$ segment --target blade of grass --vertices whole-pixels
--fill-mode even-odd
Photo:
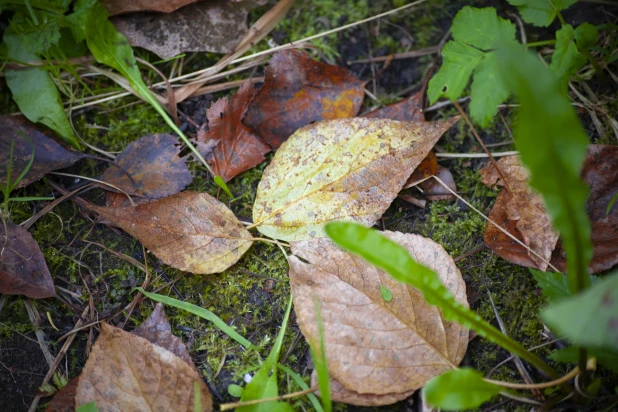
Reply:
[[[280,369],[290,376],[299,387],[303,390],[310,390],[309,386],[305,383],[302,377],[287,366],[281,364],[277,364],[278,368]],[[312,393],[307,395],[314,408],[316,412],[325,412],[316,396]]]

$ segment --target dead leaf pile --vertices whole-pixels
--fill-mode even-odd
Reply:
[[[499,193],[494,206],[490,212],[489,217],[561,271],[566,270],[564,252],[560,245],[559,236],[553,229],[540,196],[527,187],[528,174],[516,155],[500,159],[498,163],[514,193],[514,198],[504,189]],[[593,258],[589,267],[590,273],[597,273],[609,269],[618,263],[618,207],[614,207],[606,213],[610,201],[618,192],[618,147],[605,145],[590,145],[581,173],[581,177],[591,189],[587,204],[587,211],[592,223]],[[540,259],[499,230],[493,224],[488,224],[484,235],[486,244],[496,253],[506,260],[523,266],[536,268],[545,271],[548,267],[547,263]],[[484,183],[490,186],[496,183],[503,186],[493,165],[489,164],[480,172]]]

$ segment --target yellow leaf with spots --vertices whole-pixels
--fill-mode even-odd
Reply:
[[[401,122],[384,119],[354,118],[318,122],[299,129],[278,149],[271,163],[266,169],[259,185],[253,210],[253,219],[258,230],[269,237],[286,240],[300,240],[324,237],[323,227],[326,222],[343,220],[352,221],[371,226],[378,220],[391,203],[415,168],[427,155],[442,134],[459,119],[455,118],[442,122]]]

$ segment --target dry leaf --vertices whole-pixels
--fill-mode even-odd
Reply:
[[[170,197],[133,207],[112,208],[93,206],[92,210],[138,239],[147,248],[165,263],[175,268],[193,273],[202,274],[219,273],[231,266],[248,250],[252,243],[250,234],[227,207],[216,199],[206,193],[201,193],[185,191]]]
[[[203,411],[212,411],[211,395],[196,370],[184,361],[167,350],[144,339],[102,322],[101,332],[81,373],[76,393],[76,405],[95,401],[99,411],[194,411],[194,382],[199,384]]]
[[[362,258],[343,251],[326,238],[291,243],[293,255],[289,257],[291,289],[298,323],[307,341],[316,341],[319,336],[315,310],[315,300],[319,301],[323,320],[326,357],[331,376],[347,390],[363,395],[384,395],[384,402],[391,403],[405,396],[424,385],[431,378],[458,365],[464,356],[468,341],[468,331],[456,322],[445,322],[437,308],[426,303],[419,291],[395,280],[386,273],[365,262]],[[452,259],[439,244],[418,235],[386,232],[387,236],[407,249],[418,262],[437,272],[443,282],[461,303],[467,306],[465,284]],[[393,298],[387,302],[380,292],[385,287],[391,291]],[[376,399],[370,396],[366,404],[375,404]],[[348,392],[343,399],[354,399]]]
[[[382,215],[396,196],[411,173],[428,153],[439,138],[458,118],[433,123],[401,122],[379,119],[355,118],[326,121],[312,124],[297,131],[276,153],[271,163],[266,169],[259,185],[253,210],[253,219],[259,231],[269,237],[287,240],[298,240],[324,236],[323,225],[330,221],[342,220],[355,221],[368,226],[373,225]]]
[[[46,412],[75,412],[76,406],[75,402],[75,398],[77,387],[79,380],[79,375],[71,380],[54,395],[52,399],[47,406]]]
[[[128,145],[116,158],[116,162],[123,170],[115,166],[109,166],[100,179],[111,184],[131,195],[154,199],[170,196],[179,192],[192,182],[192,176],[184,158],[179,158],[180,148],[177,138],[170,134],[156,134],[144,136]],[[135,185],[131,181],[125,172],[133,178]],[[109,186],[104,187],[109,190]]]
[[[432,178],[422,183],[421,186],[425,192],[424,196],[429,200],[435,201],[440,200],[454,200],[456,197],[439,182],[435,179]],[[453,192],[457,191],[456,183],[449,169],[439,165],[436,176],[442,180]]]
[[[328,119],[348,118],[356,115],[362,103],[364,95],[364,83],[347,70],[337,66],[325,64],[309,58],[304,52],[297,50],[287,50],[276,53],[271,59],[265,73],[264,86],[258,91],[248,107],[243,122],[250,127],[268,144],[275,150],[298,129],[316,121]]]
[[[139,13],[112,18],[112,21],[119,32],[126,36],[132,46],[142,47],[153,52],[163,59],[171,58],[185,52],[204,52],[227,53],[233,51],[236,45],[243,37],[247,31],[246,21],[249,10],[264,2],[256,0],[251,0],[240,2],[231,2],[227,0],[201,1],[194,3],[168,14],[150,13]]]
[[[83,153],[68,150],[64,148],[23,116],[0,116],[0,184],[6,185],[6,175],[9,165],[11,145],[14,141],[13,154],[13,163],[11,178],[13,183],[27,166],[34,150],[34,159],[31,167],[26,175],[18,184],[16,188],[22,188],[35,181],[54,170],[68,167],[84,157]],[[21,135],[28,136],[27,140]]]
[[[409,98],[401,101],[373,111],[364,115],[363,117],[388,119],[402,121],[414,121],[423,122],[425,121],[425,117],[422,106],[424,93],[422,92],[418,92]]]
[[[488,217],[509,231],[516,230],[524,243],[547,261],[551,260],[551,256],[560,235],[552,228],[550,219],[545,210],[542,197],[528,188],[527,182],[529,175],[526,169],[520,162],[518,156],[507,156],[500,159],[497,163],[508,182],[513,193],[514,199],[504,188]],[[506,260],[516,263],[535,267],[543,271],[547,269],[547,263],[530,253],[507,236],[492,224],[488,224],[484,233],[485,242],[493,251]],[[497,171],[492,164],[487,164],[480,172],[483,183],[491,187],[495,184],[504,185]],[[525,261],[529,261],[531,265],[524,264]]]
[[[0,219],[0,294],[19,294],[38,299],[56,296],[54,285],[52,278],[38,244],[27,230],[10,221],[6,221],[6,233],[4,223]]]
[[[254,87],[251,81],[246,81],[229,102],[227,97],[222,98],[213,103],[207,111],[208,123],[208,130],[200,129],[198,133],[198,140],[208,146],[212,142],[217,142],[211,152],[206,155],[206,160],[211,166],[214,173],[222,177],[226,182],[235,176],[259,164],[265,159],[264,155],[270,151],[270,147],[261,141],[253,131],[241,122],[242,117],[250,99],[254,94]]]
[[[329,385],[331,393],[331,397],[334,401],[349,404],[361,406],[376,406],[389,405],[405,399],[411,396],[416,390],[412,390],[408,392],[386,394],[382,395],[368,394],[361,394],[347,389],[337,381],[331,378],[329,381]],[[317,374],[314,369],[311,378],[312,386],[318,386]]]
[[[152,11],[165,13],[169,13],[186,5],[196,2],[197,0],[134,0],[130,1],[122,0],[102,0],[101,2],[108,11],[110,16],[127,13],[146,11]]]

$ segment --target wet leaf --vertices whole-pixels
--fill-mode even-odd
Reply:
[[[429,381],[424,389],[425,398],[431,406],[445,410],[452,410],[456,411],[468,409],[477,408],[497,395],[503,390],[500,386],[485,381],[481,373],[471,368],[460,368],[462,369],[448,371],[441,375],[436,377]]]
[[[412,121],[425,122],[425,116],[423,110],[423,101],[424,93],[420,92],[415,94],[407,99],[401,101],[373,111],[364,115],[363,117],[387,119],[401,121]]]
[[[132,46],[138,46],[153,52],[163,59],[171,58],[185,52],[204,52],[227,53],[233,51],[239,40],[243,38],[247,31],[246,21],[249,10],[265,2],[256,0],[237,2],[226,0],[218,1],[199,1],[176,10],[169,14],[151,13],[137,13],[116,17],[111,20],[119,32],[126,36]],[[133,3],[119,0],[123,5]]]
[[[94,401],[100,410],[128,410],[153,411],[158,410],[181,411],[193,411],[194,383],[199,384],[203,412],[212,410],[210,393],[196,370],[184,361],[167,350],[140,337],[103,322],[101,326],[101,332],[81,373],[76,393],[76,405]]]
[[[438,139],[458,118],[433,123],[399,122],[381,119],[354,118],[319,122],[300,129],[277,151],[271,163],[266,169],[259,185],[253,210],[253,219],[261,233],[277,239],[298,240],[324,236],[323,226],[326,222],[338,220],[351,220],[370,226],[378,220],[396,196],[413,170],[428,153]]]
[[[7,219],[6,226],[0,221],[0,294],[19,294],[38,299],[56,296],[53,280],[38,244],[27,230]]]
[[[13,157],[13,166],[11,174],[12,183],[27,166],[31,158],[34,148],[34,160],[28,172],[16,187],[19,188],[24,187],[54,170],[68,167],[84,157],[83,153],[67,150],[53,140],[47,133],[42,131],[22,116],[0,116],[0,183],[6,185],[6,174],[8,170],[11,144],[14,140]],[[24,134],[29,139],[23,138]]]
[[[364,83],[348,71],[340,67],[319,62],[308,57],[304,52],[297,50],[286,50],[275,54],[266,69],[264,85],[256,94],[248,108],[243,122],[250,127],[268,144],[274,149],[278,148],[285,140],[300,128],[314,122],[322,120],[354,117],[359,110],[364,97]]]
[[[293,255],[289,257],[291,287],[299,326],[308,341],[315,341],[318,337],[314,299],[319,300],[323,319],[326,354],[330,375],[346,389],[362,395],[390,395],[382,399],[396,400],[395,394],[407,393],[423,386],[427,380],[459,364],[467,348],[468,332],[458,323],[444,321],[439,309],[425,302],[421,293],[416,288],[398,282],[385,272],[376,268],[359,257],[342,250],[326,238],[291,243]],[[456,297],[461,304],[467,306],[464,282],[458,269],[443,248],[431,240],[416,235],[386,232],[387,236],[402,245],[423,264],[438,272],[440,279]],[[392,292],[392,300],[386,301],[380,293],[383,286]],[[333,400],[339,401],[338,391],[333,391]]]
[[[251,98],[254,94],[254,85],[248,80],[229,101],[226,96],[213,103],[206,113],[208,120],[208,129],[203,128],[198,131],[198,141],[204,143],[208,148],[214,146],[210,152],[203,154],[215,173],[223,178],[226,182],[238,174],[256,166],[265,159],[264,155],[270,151],[270,147],[261,141],[251,129],[241,122],[242,117]]]
[[[504,188],[488,217],[509,230],[515,228],[523,242],[547,261],[551,260],[551,255],[556,245],[559,235],[552,227],[550,218],[546,212],[543,199],[538,193],[532,191],[528,186],[529,173],[521,163],[518,156],[507,156],[500,159],[497,163],[508,182],[513,193],[514,199]],[[545,271],[548,265],[536,256],[530,253],[507,236],[492,224],[487,224],[485,232],[485,242],[492,250],[505,259],[515,263],[531,261],[535,268]],[[498,172],[490,162],[480,172],[483,183],[491,187],[495,184],[505,186],[500,178]],[[517,249],[511,246],[518,245]],[[524,256],[521,249],[525,250]]]
[[[165,263],[175,268],[193,273],[202,274],[219,273],[232,265],[248,250],[252,243],[250,234],[226,206],[208,194],[186,191],[170,197],[133,207],[112,208],[93,206],[92,210],[138,239],[147,248]]]
[[[179,157],[180,149],[177,138],[171,134],[155,134],[144,136],[128,145],[116,158],[115,163],[120,166],[123,170],[113,165],[109,166],[102,176],[101,180],[114,185],[128,194],[153,199],[161,198],[173,195],[179,192],[192,182],[192,176],[184,158]],[[124,170],[133,178],[135,185],[131,181]],[[111,189],[107,185],[104,189]]]
[[[129,2],[122,0],[101,0],[101,2],[108,11],[110,15],[139,12],[144,11],[152,11],[164,13],[170,13],[182,7],[195,2],[199,0],[134,0]]]

